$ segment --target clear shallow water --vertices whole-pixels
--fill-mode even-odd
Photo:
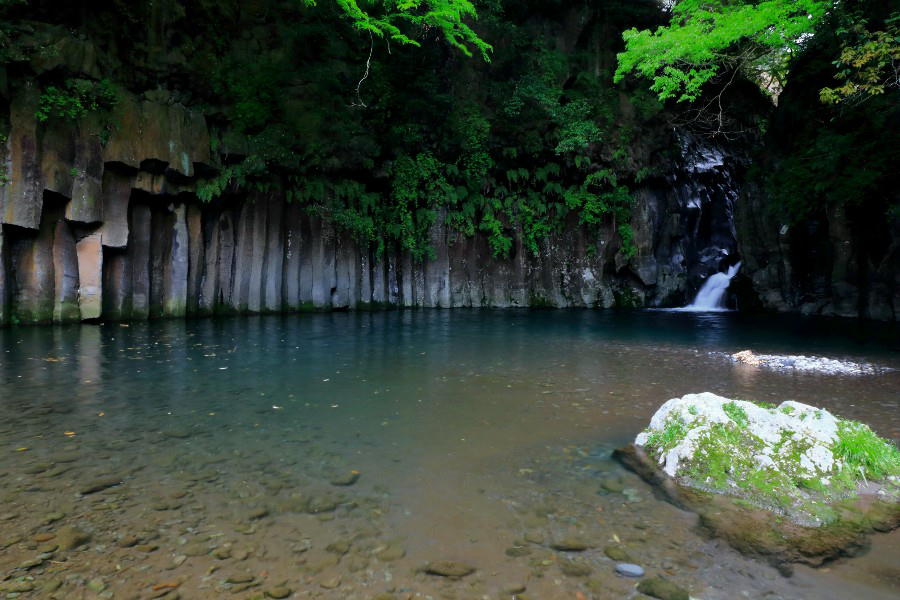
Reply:
[[[97,597],[83,583],[97,578],[116,597],[152,597],[154,585],[177,584],[182,598],[247,597],[284,583],[298,597],[371,598],[390,589],[399,597],[499,598],[504,590],[525,584],[529,598],[620,598],[634,596],[634,581],[616,577],[603,549],[619,545],[650,572],[668,575],[700,598],[790,598],[895,597],[900,589],[900,554],[896,534],[875,540],[880,551],[822,571],[802,570],[790,580],[697,534],[693,517],[655,499],[650,489],[608,459],[610,450],[630,441],[664,400],[703,390],[750,400],[809,402],[869,423],[881,434],[900,440],[900,371],[857,377],[780,373],[733,364],[720,354],[751,348],[758,353],[814,354],[900,368],[900,335],[886,325],[720,314],[590,311],[452,311],[329,314],[53,328],[0,330],[0,573],[34,577],[36,586],[59,580],[61,597]],[[91,533],[91,540],[74,552],[59,552],[29,571],[18,570],[68,525]],[[436,560],[466,561],[479,571],[457,582],[416,572],[423,563]],[[561,553],[548,548],[552,541],[575,535],[596,546],[583,553]],[[84,496],[77,493],[110,476],[123,484]],[[238,592],[224,580],[253,576],[254,587]],[[359,470],[359,482],[345,488],[330,481]]]

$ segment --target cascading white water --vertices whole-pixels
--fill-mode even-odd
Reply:
[[[725,295],[730,283],[731,279],[736,275],[740,268],[742,262],[739,262],[728,268],[727,273],[717,273],[710,276],[698,292],[693,302],[687,306],[680,309],[684,311],[695,312],[720,311],[726,310],[725,303]]]

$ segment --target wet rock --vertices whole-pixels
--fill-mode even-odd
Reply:
[[[48,478],[54,478],[59,476],[71,470],[73,466],[69,465],[58,465],[44,473],[44,476]]]
[[[228,576],[225,580],[226,583],[231,584],[239,584],[246,583],[254,581],[255,577],[251,574],[247,573],[241,574],[236,574]]]
[[[534,531],[530,531],[525,533],[524,537],[525,541],[534,544],[543,545],[545,541],[544,535],[539,532]]]
[[[476,569],[469,564],[457,561],[435,561],[427,564],[423,570],[427,574],[451,578],[460,578],[474,573]]]
[[[590,544],[581,538],[576,536],[570,536],[557,541],[556,541],[551,544],[551,548],[561,551],[578,552],[584,551],[592,547]]]
[[[360,472],[357,470],[352,470],[335,477],[330,480],[330,483],[335,486],[352,486],[360,479]]]
[[[16,594],[29,592],[35,589],[35,585],[33,582],[26,579],[17,579],[13,580],[0,582],[0,592],[11,594]]]
[[[76,527],[63,527],[56,532],[56,540],[61,550],[71,550],[90,541],[92,535]]]
[[[189,557],[193,557],[202,556],[208,554],[209,550],[207,544],[203,543],[190,543],[183,546],[181,550],[181,553]]]
[[[585,577],[591,574],[592,569],[589,565],[576,561],[565,559],[561,559],[558,564],[561,571],[564,575],[575,577]]]
[[[334,541],[326,546],[326,551],[335,554],[340,555],[344,555],[348,553],[350,549],[351,545],[351,541],[344,539]]]
[[[340,586],[342,581],[340,576],[334,576],[320,581],[320,586],[325,589],[334,589]]]
[[[642,577],[645,572],[643,568],[638,565],[629,563],[618,563],[615,568],[617,574],[626,577]]]
[[[27,466],[21,471],[25,474],[37,474],[42,473],[50,469],[53,465],[49,463],[34,463]]]
[[[354,573],[365,570],[369,565],[369,561],[365,556],[354,555],[343,561],[348,571]]]
[[[159,546],[155,544],[142,544],[137,546],[136,544],[135,549],[145,553],[150,553],[158,550]]]
[[[59,512],[51,512],[44,516],[43,523],[48,525],[61,520],[66,517],[65,513]]]
[[[106,589],[106,584],[102,579],[98,578],[93,578],[86,583],[86,587],[92,591],[98,594],[102,592]]]
[[[306,508],[306,512],[313,514],[325,513],[334,511],[337,507],[337,500],[330,496],[325,495],[323,496],[317,496],[310,498]]]
[[[626,563],[633,560],[625,550],[619,546],[608,546],[603,549],[605,555],[613,561]]]
[[[265,595],[270,598],[278,600],[286,598],[291,595],[292,591],[289,587],[273,587],[265,591]]]
[[[29,570],[33,568],[41,565],[45,560],[39,557],[35,558],[29,559],[19,564],[19,569]]]
[[[621,478],[613,477],[608,477],[601,480],[600,484],[602,489],[610,493],[622,493],[625,488],[624,483]]]
[[[330,555],[314,560],[307,561],[304,567],[309,573],[316,574],[321,573],[327,569],[337,566],[340,561],[340,557],[335,555]]]
[[[402,558],[406,555],[405,549],[396,544],[390,544],[375,551],[375,556],[379,561],[386,562],[390,562],[398,560]]]
[[[140,540],[137,536],[131,535],[127,535],[119,539],[117,545],[122,548],[129,548],[135,546]]]
[[[504,586],[503,593],[507,595],[516,595],[524,593],[527,589],[525,584],[519,583],[515,583]]]
[[[660,577],[651,577],[641,581],[637,588],[639,592],[660,600],[690,600],[690,596],[687,590],[668,580]]]
[[[123,482],[122,477],[114,475],[99,477],[80,486],[78,492],[83,495],[86,495],[98,492],[119,485]]]
[[[227,547],[220,547],[213,550],[212,554],[216,559],[221,560],[226,560],[232,557],[232,552],[231,548]]]
[[[258,520],[266,517],[270,514],[268,508],[264,507],[258,507],[253,509],[248,512],[246,518],[249,520]]]
[[[49,541],[55,538],[55,534],[51,533],[40,533],[35,535],[32,539],[36,542],[40,543]]]
[[[521,557],[526,556],[531,554],[531,549],[525,546],[511,546],[505,550],[505,555],[512,557]]]

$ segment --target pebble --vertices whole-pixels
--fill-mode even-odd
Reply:
[[[591,574],[592,570],[590,566],[583,563],[565,559],[561,559],[558,564],[562,573],[568,576],[577,577],[585,577]]]
[[[88,533],[81,530],[75,527],[63,527],[57,531],[56,538],[58,545],[61,550],[71,550],[90,541],[91,537]]]
[[[182,548],[181,552],[185,555],[189,557],[193,557],[202,556],[208,554],[209,550],[207,545],[203,543],[191,543],[186,545]]]
[[[375,556],[379,561],[388,562],[398,560],[404,557],[406,553],[404,549],[397,545],[391,544],[375,552]]]
[[[288,597],[292,592],[291,588],[283,587],[275,587],[269,589],[265,591],[265,595],[271,598],[276,599],[283,599]]]
[[[628,553],[625,550],[618,546],[608,546],[604,548],[604,554],[609,558],[614,561],[622,563],[626,563],[631,560],[632,560]]]
[[[82,485],[78,490],[81,495],[87,495],[122,484],[122,477],[118,476],[104,476]]]
[[[360,476],[360,472],[356,470],[352,470],[344,474],[331,479],[330,483],[335,486],[352,486],[359,480]]]
[[[320,582],[320,586],[326,589],[334,589],[340,586],[341,582],[341,576],[336,576],[331,578],[326,579]]]
[[[612,493],[622,493],[625,487],[621,479],[617,478],[604,478],[600,483],[601,487],[606,491]]]
[[[630,563],[618,563],[615,568],[617,574],[627,577],[642,577],[645,572],[643,568],[638,565]]]
[[[465,563],[457,561],[435,561],[427,564],[423,571],[428,574],[453,578],[459,578],[467,576],[475,571],[475,567]]]
[[[269,515],[269,511],[268,508],[262,507],[252,509],[247,515],[248,520],[256,520],[261,519]]]
[[[561,540],[559,540],[551,544],[551,548],[561,551],[567,551],[578,552],[587,550],[591,547],[587,542],[577,537],[568,537]]]
[[[333,542],[327,545],[325,549],[328,552],[339,555],[343,555],[348,553],[350,549],[351,545],[350,541],[345,539],[341,539]]]
[[[671,581],[660,577],[652,577],[641,581],[637,588],[639,592],[660,600],[689,600],[690,596],[687,590],[683,588]]]
[[[38,558],[29,559],[23,562],[19,566],[19,568],[27,570],[43,564],[44,559],[38,557]]]

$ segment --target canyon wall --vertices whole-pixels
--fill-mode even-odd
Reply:
[[[517,230],[509,258],[494,258],[485,235],[466,237],[439,219],[430,230],[434,257],[420,262],[394,247],[379,255],[298,204],[287,203],[278,191],[230,197],[202,204],[194,193],[197,182],[222,167],[213,152],[204,116],[164,97],[125,95],[116,107],[111,131],[94,121],[41,123],[34,117],[39,91],[27,85],[13,94],[1,127],[7,139],[1,159],[7,179],[0,192],[0,324],[64,322],[375,307],[508,307],[512,306],[593,307],[678,305],[686,302],[705,278],[734,256],[736,245],[732,221],[737,187],[721,150],[690,138],[682,139],[682,154],[667,176],[647,183],[636,192],[632,219],[637,253],[626,257],[611,224],[593,233],[573,222],[543,241],[537,257],[526,251]]]

